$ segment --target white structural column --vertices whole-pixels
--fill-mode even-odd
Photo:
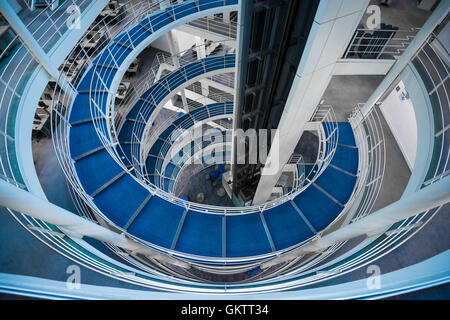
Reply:
[[[176,37],[172,31],[168,31],[167,36],[168,38],[169,48],[171,52],[172,58],[176,68],[179,69],[180,67],[179,59],[178,55],[180,52],[179,46]],[[186,97],[185,89],[181,89],[180,93],[182,100],[183,105],[185,112],[189,113],[189,108]]]
[[[320,251],[326,249],[334,244],[364,235],[374,235],[395,223],[440,206],[450,202],[450,176],[447,177],[397,201],[353,223],[349,224],[318,239],[292,252],[285,256],[270,261],[263,264],[262,268],[267,268],[284,261],[289,261],[297,257],[307,253]]]
[[[72,213],[38,197],[26,191],[12,185],[0,179],[0,205],[55,225],[61,228],[70,236],[80,237],[87,236],[105,242],[109,243],[134,253],[140,253],[149,257],[165,261],[187,267],[187,264],[171,259],[127,238],[122,234],[117,233]]]
[[[223,14],[223,23],[230,24],[231,22],[231,14],[230,12],[226,12],[224,13]]]
[[[195,41],[197,56],[198,59],[202,59],[206,58],[207,55],[206,54],[205,39],[201,37],[197,36],[195,36]],[[207,88],[204,87],[204,81],[202,80],[200,81],[199,81],[202,93],[202,95],[208,96]]]
[[[65,91],[73,96],[75,95],[75,91],[71,84],[62,76],[58,69],[58,66],[53,63],[48,55],[42,48],[13,9],[8,1],[0,1],[0,10],[2,14],[14,30],[17,33],[24,44],[38,62],[58,83]]]
[[[206,58],[206,54],[205,39],[197,36],[195,36],[195,41],[198,58],[199,59],[201,59]]]
[[[411,60],[439,23],[445,18],[449,11],[449,1],[441,1],[413,40],[391,69],[361,110],[364,115],[368,114],[373,107],[405,68],[409,64]]]
[[[266,163],[272,163],[272,168],[264,169],[253,201],[254,205],[261,204],[268,200],[274,187],[278,181],[284,166],[290,158],[305,129],[305,126],[315,111],[331,79],[337,61],[341,58],[350,42],[359,23],[368,5],[369,0],[359,1],[337,0],[321,0],[294,81],[283,113],[278,126],[280,141],[280,148],[270,150]],[[278,164],[277,174],[272,174],[274,164]]]

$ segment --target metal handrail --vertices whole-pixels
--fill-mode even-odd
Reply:
[[[447,114],[450,114],[450,93],[445,83],[450,78],[449,61],[444,61],[431,44],[432,42],[437,40],[437,37],[432,33],[427,40],[422,45],[411,60],[410,64],[418,63],[426,73],[420,76],[427,78],[426,83],[430,83],[432,87],[427,87],[427,93],[430,97],[430,101],[433,106],[433,117],[438,120],[434,122],[441,125],[435,129],[434,138],[435,142],[441,140],[440,144],[434,146],[439,153],[436,163],[433,164],[435,168],[429,168],[424,186],[434,183],[448,175],[450,164],[450,151],[446,148],[449,144],[448,138],[446,132],[450,127],[450,119]],[[443,96],[439,95],[439,90],[443,91]],[[433,94],[437,99],[432,98]],[[432,54],[427,53],[432,51]]]
[[[137,85],[134,85],[129,94],[120,105],[115,107],[114,120],[115,127],[120,130],[122,124],[124,123],[126,116],[144,93],[162,77],[163,73],[170,65],[173,69],[177,68],[177,65],[183,66],[202,58],[198,54],[196,59],[191,57],[186,57],[186,54],[196,48],[204,47],[206,45],[198,45],[182,51],[174,55],[167,54],[162,52],[157,53],[150,69],[142,76],[140,78]],[[211,80],[222,84],[225,83],[229,83],[229,79],[225,78],[221,75],[211,77]],[[226,44],[233,42],[235,40],[220,40],[212,43]],[[211,54],[206,56],[215,56]],[[186,88],[187,89],[193,85]]]
[[[192,210],[214,214],[247,214],[255,212],[259,212],[282,204],[292,199],[304,190],[319,177],[331,161],[336,150],[338,138],[338,129],[334,112],[330,106],[320,106],[313,117],[313,120],[321,122],[328,128],[330,134],[327,138],[324,132],[320,132],[321,141],[318,159],[316,163],[318,168],[315,172],[311,172],[304,180],[306,183],[301,185],[299,188],[295,188],[288,193],[277,199],[269,201],[264,204],[244,207],[236,207],[230,208],[208,205],[194,203],[179,199],[161,190],[155,186],[145,178],[151,173],[145,172],[142,175],[146,181],[146,183],[152,187],[156,187],[155,194],[168,201],[183,206],[188,207]],[[328,154],[325,150],[329,150]],[[188,128],[180,128],[183,129],[190,129]]]
[[[230,23],[222,22],[217,21],[208,17],[204,17],[206,18],[201,18],[194,21],[187,23],[189,25],[200,28],[212,32],[231,38],[236,38],[237,34],[237,22],[230,20]]]
[[[397,59],[406,49],[420,30],[420,28],[411,28],[407,30],[387,29],[371,29],[357,28],[349,45],[342,59],[362,59],[366,58],[371,59]],[[378,32],[381,33],[387,33],[387,36],[377,36],[375,37],[371,36]]]

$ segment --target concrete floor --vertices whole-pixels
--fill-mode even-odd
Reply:
[[[336,116],[338,122],[346,122],[358,103],[365,103],[383,79],[385,76],[333,76],[322,98],[322,104],[332,106],[335,112]]]
[[[201,170],[200,171],[198,165],[192,164],[184,168],[182,175],[177,180],[177,190],[175,190],[177,196],[183,197],[188,197],[189,201],[196,202],[196,198],[197,194],[202,193],[206,196],[203,204],[220,206],[233,207],[234,205],[231,199],[226,195],[222,197],[217,197],[217,190],[222,188],[221,180],[217,180],[215,186],[211,181],[207,179],[207,177],[211,171],[215,170],[215,165]]]

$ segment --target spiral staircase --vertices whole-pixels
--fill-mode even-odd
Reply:
[[[72,75],[68,82],[58,80],[53,95],[52,134],[55,150],[79,216],[119,234],[143,250],[130,250],[105,242],[112,255],[127,260],[125,265],[79,241],[76,235],[57,225],[9,210],[21,224],[46,244],[82,265],[112,277],[154,290],[206,294],[232,294],[265,293],[288,290],[299,292],[306,286],[326,281],[370,263],[390,252],[423,228],[443,206],[424,211],[390,226],[342,254],[335,253],[349,244],[346,240],[336,242],[322,250],[310,251],[304,249],[337,230],[370,216],[382,185],[386,156],[383,132],[380,117],[376,108],[364,115],[359,105],[346,122],[337,122],[332,106],[319,105],[309,123],[311,130],[319,139],[316,162],[305,164],[294,160],[298,182],[280,197],[262,204],[243,207],[223,207],[198,203],[175,196],[174,191],[177,180],[185,168],[199,157],[203,169],[218,164],[228,164],[231,160],[231,130],[217,130],[218,140],[199,138],[189,134],[196,128],[205,126],[211,121],[232,118],[234,106],[229,96],[207,94],[191,105],[185,106],[160,124],[158,116],[165,104],[178,93],[204,78],[217,79],[220,75],[233,73],[236,66],[235,54],[211,54],[204,58],[182,59],[186,52],[181,52],[170,58],[174,62],[170,70],[158,77],[152,72],[133,98],[118,107],[114,98],[122,78],[133,60],[151,43],[165,33],[179,26],[213,14],[239,10],[238,0],[188,0],[170,5],[163,1],[145,1],[145,6],[131,0],[118,9],[114,24],[103,19],[94,29],[108,34],[101,46],[91,52],[75,49],[70,52],[61,69]],[[445,178],[448,169],[448,134],[449,108],[447,87],[438,83],[448,83],[448,65],[426,43],[411,61],[432,96],[436,138],[434,155],[421,186],[425,188]],[[8,123],[6,133],[7,148],[2,165],[2,179],[24,190],[29,189],[20,169],[15,163],[13,123]],[[6,113],[10,119],[16,113],[11,102]],[[219,152],[221,163],[213,162]]]

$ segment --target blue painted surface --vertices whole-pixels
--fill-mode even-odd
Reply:
[[[261,219],[259,213],[254,213],[245,215],[231,216],[226,216],[226,252],[228,257],[237,257],[254,256],[272,252],[272,250]]]
[[[129,174],[125,174],[103,190],[94,198],[94,202],[100,210],[106,214],[110,220],[120,227],[124,227],[125,225],[131,217],[148,195],[149,191],[139,185]]]
[[[79,94],[78,94],[74,101],[71,113],[70,122],[73,123],[80,121],[84,121],[89,120],[92,118],[90,107],[90,94],[88,93],[81,93]]]
[[[131,165],[131,152],[133,145],[134,144],[126,143],[122,143],[120,146],[120,148],[117,148],[117,151],[119,156],[122,161],[127,167]]]
[[[316,184],[318,185],[330,194],[343,205],[347,203],[354,188],[356,181],[356,177],[351,176],[336,169],[330,166],[320,175],[320,177],[316,180]]]
[[[98,148],[103,146],[98,136],[93,123],[91,122],[81,124],[71,127],[70,132],[70,137],[69,141],[71,154],[72,158],[74,159]]]
[[[339,214],[343,208],[334,202],[322,192],[313,185],[311,185],[293,200],[318,233],[319,232],[326,228]]]
[[[218,257],[222,256],[222,215],[213,215],[194,212],[189,212],[186,217],[175,249],[182,252],[203,256]]]
[[[92,194],[105,184],[122,172],[122,168],[118,165],[106,150],[103,149],[87,157],[77,161],[75,165],[78,175],[83,187],[88,194]],[[100,170],[97,168],[103,168]]]
[[[338,122],[339,134],[339,143],[342,144],[350,146],[356,146],[356,144],[352,128],[351,127],[350,123],[346,122]]]
[[[286,248],[302,242],[308,239],[314,235],[308,226],[290,202],[288,202],[280,206],[274,208],[263,213],[272,239],[277,250]]]
[[[167,248],[171,247],[174,238],[183,213],[185,209],[167,202],[157,197],[152,197],[148,203],[144,207],[140,213],[135,219],[128,229],[128,232],[144,240],[156,245]]]
[[[126,142],[131,142],[133,141],[132,136],[133,130],[139,131],[144,129],[144,124],[135,122],[133,121],[127,120],[123,125],[118,138],[121,143]]]
[[[358,149],[354,148],[350,148],[345,146],[338,145],[334,156],[331,162],[334,165],[354,175],[358,174],[357,173],[358,167]]]

